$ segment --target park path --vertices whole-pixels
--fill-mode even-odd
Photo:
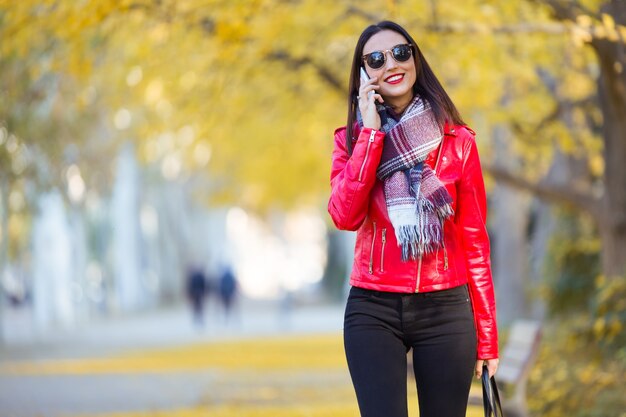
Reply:
[[[343,305],[322,305],[294,307],[288,312],[280,304],[243,301],[237,316],[227,323],[218,311],[210,310],[203,329],[194,327],[184,306],[130,317],[101,320],[82,328],[45,335],[36,340],[17,339],[0,350],[0,417],[47,417],[157,411],[178,410],[246,402],[275,403],[285,395],[294,398],[321,389],[327,396],[350,385],[348,374],[340,362],[320,372],[302,371],[295,366],[275,372],[258,358],[252,363],[246,363],[254,356],[235,349],[242,345],[255,346],[258,340],[278,340],[277,344],[265,346],[264,350],[279,350],[283,340],[295,340],[320,335],[332,345],[333,356],[339,349],[343,310]],[[219,351],[220,359],[211,358],[218,346],[231,346],[231,352]],[[233,366],[230,362],[241,362],[242,366]],[[164,350],[169,356],[162,358]]]

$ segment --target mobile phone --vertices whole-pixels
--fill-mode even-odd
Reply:
[[[363,66],[361,66],[360,69],[360,75],[362,82],[368,81],[369,79],[369,78]],[[374,93],[374,91],[373,90],[368,92],[368,98],[369,100]]]

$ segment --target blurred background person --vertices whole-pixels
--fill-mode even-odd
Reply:
[[[218,293],[224,316],[224,322],[227,323],[232,319],[233,314],[233,310],[235,307],[238,290],[238,285],[236,277],[230,264],[226,264],[222,269],[218,283]]]
[[[208,282],[202,268],[196,266],[188,267],[186,289],[187,296],[191,309],[193,323],[199,327],[204,327],[205,321],[205,304],[209,290]]]

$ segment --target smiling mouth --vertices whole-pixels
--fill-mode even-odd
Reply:
[[[396,84],[402,81],[404,77],[404,74],[395,74],[385,79],[384,81],[391,84]]]

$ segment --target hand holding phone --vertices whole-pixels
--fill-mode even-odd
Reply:
[[[369,78],[364,68],[361,65],[360,70],[361,84],[362,84],[370,79]],[[367,95],[368,101],[374,93],[374,91],[372,90],[368,92]]]
[[[376,105],[371,105],[370,100],[375,93],[374,89],[367,92],[367,103],[360,101],[359,106],[362,113],[363,121],[363,126],[379,130],[381,123],[380,116],[377,111]],[[360,67],[361,88],[369,79],[369,78],[364,68]],[[379,100],[382,104],[382,98],[381,100],[379,96]]]

